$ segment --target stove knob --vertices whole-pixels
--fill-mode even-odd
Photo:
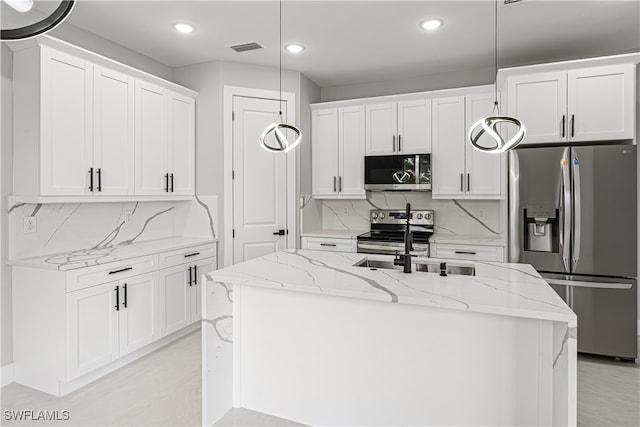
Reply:
[[[423,214],[421,213],[417,213],[417,219],[420,220],[423,218]]]
[[[385,214],[381,212],[379,215],[380,220],[381,219],[384,219],[385,218]]]
[[[378,213],[374,212],[371,214],[372,219],[373,218],[374,219],[378,218]]]
[[[425,215],[425,219],[427,220],[431,220],[432,218],[432,214],[428,213],[426,214]]]

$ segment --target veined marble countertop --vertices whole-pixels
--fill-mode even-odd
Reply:
[[[434,233],[430,239],[430,243],[460,244],[479,245],[506,246],[504,239],[500,236],[465,235],[459,234],[438,233]]]
[[[305,250],[285,250],[208,273],[207,278],[228,288],[225,284],[245,285],[388,302],[477,312],[564,322],[575,321],[576,316],[557,294],[530,265],[491,262],[442,260],[451,265],[475,265],[476,276],[452,275],[442,277],[435,273],[417,272],[406,274],[400,270],[382,269],[373,270],[352,265],[364,258],[386,260],[392,259],[392,256]],[[424,258],[423,261],[439,263],[440,259]]]
[[[44,269],[64,271],[91,266],[106,264],[111,262],[134,258],[156,253],[180,249],[202,244],[210,244],[218,241],[213,239],[186,237],[172,237],[118,245],[83,249],[70,252],[37,257],[8,260],[9,265]]]
[[[352,239],[356,239],[358,235],[368,232],[370,230],[351,230],[329,229],[319,229],[301,233],[301,237],[333,238]]]

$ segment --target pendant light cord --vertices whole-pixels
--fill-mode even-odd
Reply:
[[[279,99],[280,109],[279,113],[281,121],[283,121],[282,118],[282,0],[280,0],[279,3]]]
[[[495,94],[494,99],[494,111],[500,112],[500,109],[498,101],[497,81],[498,75],[498,0],[495,0],[494,26],[494,68],[495,72],[494,87]]]

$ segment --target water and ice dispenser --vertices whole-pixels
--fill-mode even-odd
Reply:
[[[525,208],[523,213],[524,223],[524,251],[547,252],[559,253],[559,236],[560,230],[559,215],[559,211],[556,209]]]

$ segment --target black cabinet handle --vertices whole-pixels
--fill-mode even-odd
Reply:
[[[174,175],[172,172],[170,176],[171,180],[171,192],[174,192]]]
[[[333,178],[333,191],[336,192],[337,192],[337,178],[335,175]]]
[[[574,131],[575,119],[575,115],[572,114],[571,121],[571,137],[574,137]]]
[[[93,188],[94,185],[93,180],[93,173],[94,169],[93,167],[89,169],[90,181],[89,189],[92,193],[94,191]]]
[[[196,265],[193,267],[194,271],[194,285],[197,285],[197,265]]]
[[[108,274],[110,275],[120,273],[126,271],[133,270],[133,267],[127,267],[122,269],[111,271]]]
[[[472,251],[455,251],[456,254],[463,254],[476,255],[476,252]]]
[[[127,286],[126,282],[123,286],[124,294],[123,308],[127,308]]]
[[[188,268],[189,274],[189,278],[188,285],[191,286],[192,286],[192,267],[190,267]]]
[[[565,135],[565,115],[563,115],[562,118],[562,136],[564,139]]]
[[[464,187],[464,175],[462,172],[460,175],[460,191],[463,192],[464,190],[463,185]]]
[[[192,253],[184,255],[184,258],[186,258],[198,255],[201,253],[199,252],[196,252]]]
[[[468,173],[467,176],[467,192],[470,192],[470,173]]]
[[[97,171],[98,182],[97,187],[97,191],[100,192],[101,192],[101,168],[98,168]]]
[[[338,246],[336,244],[326,243],[320,243],[320,246],[325,246],[334,247]]]
[[[169,175],[167,172],[165,175],[165,192],[169,192]]]
[[[398,135],[398,152],[401,152],[401,135]]]
[[[118,312],[119,310],[119,286],[116,286],[114,290],[115,290],[116,294],[116,302],[115,307]]]

